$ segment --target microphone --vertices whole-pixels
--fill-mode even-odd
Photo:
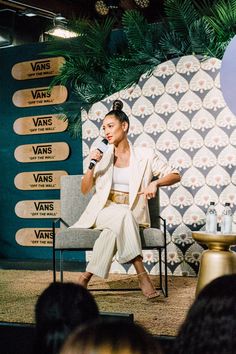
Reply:
[[[108,140],[104,138],[100,143],[97,148],[97,150],[99,150],[102,154],[107,150],[108,146]],[[96,165],[97,161],[98,160],[93,159],[90,161],[89,168],[90,169],[91,169]]]

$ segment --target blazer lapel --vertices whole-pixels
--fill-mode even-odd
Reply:
[[[130,143],[130,153],[131,151],[130,160],[130,166],[129,187],[129,208],[131,209],[136,197],[140,187],[143,176],[148,159],[140,157],[135,154],[135,147],[134,149]]]
[[[114,146],[111,146],[109,150],[104,155],[99,166],[99,173],[101,173],[103,177],[102,184],[103,182],[103,187],[101,191],[100,197],[103,203],[107,201],[110,191],[112,183],[113,168],[114,154]]]

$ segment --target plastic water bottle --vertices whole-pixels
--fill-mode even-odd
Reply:
[[[232,232],[232,212],[230,207],[230,203],[225,203],[225,206],[222,214],[221,229],[221,233],[227,234]]]
[[[215,202],[210,202],[210,206],[208,208],[206,215],[206,232],[212,233],[216,233],[217,231],[217,216],[215,206]]]

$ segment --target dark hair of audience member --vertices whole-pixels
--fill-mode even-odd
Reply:
[[[180,329],[175,341],[173,353],[184,354],[236,354],[236,274],[217,278],[203,288],[192,305],[183,324]]]
[[[72,283],[52,283],[49,287],[45,289],[39,297],[35,309],[36,331],[35,351],[39,354],[57,354],[59,351],[66,337],[71,333],[74,328],[91,320],[98,318],[99,314],[97,305],[93,297],[88,290],[78,284]]]
[[[104,354],[102,353],[111,354],[160,354],[161,352],[156,340],[149,332],[139,325],[129,321],[121,320],[109,321],[103,320],[99,320],[77,329],[69,336],[62,348],[60,354]]]
[[[122,110],[123,106],[123,105],[122,101],[118,100],[116,100],[113,102],[113,106],[111,111],[106,114],[106,116],[110,115],[114,115],[121,123],[126,122],[128,123],[128,130],[130,125],[129,119],[125,112]]]

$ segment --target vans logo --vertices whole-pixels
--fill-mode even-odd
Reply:
[[[42,61],[37,61],[34,63],[30,63],[32,69],[35,73],[35,71],[46,70],[50,69],[50,60],[40,60]]]
[[[54,205],[52,201],[48,201],[44,202],[34,202],[34,204],[36,211],[52,211],[54,209]]]
[[[50,98],[52,93],[48,92],[48,88],[43,88],[45,89],[41,89],[31,90],[31,94],[33,98],[33,99],[37,99]]]
[[[34,174],[33,172],[33,176],[36,183],[41,182],[52,182],[53,180],[53,173],[42,173]]]
[[[32,146],[33,151],[35,155],[44,154],[51,154],[52,152],[52,145],[50,144],[46,144],[48,145],[41,145],[34,147],[36,146]]]
[[[45,126],[49,126],[52,125],[52,116],[45,116],[43,117],[39,117],[35,118],[37,119],[33,118],[33,122],[35,127]]]
[[[38,229],[40,230],[34,230],[34,233],[37,239],[52,239],[53,237],[53,233],[51,229],[45,230],[46,229],[42,230]]]

